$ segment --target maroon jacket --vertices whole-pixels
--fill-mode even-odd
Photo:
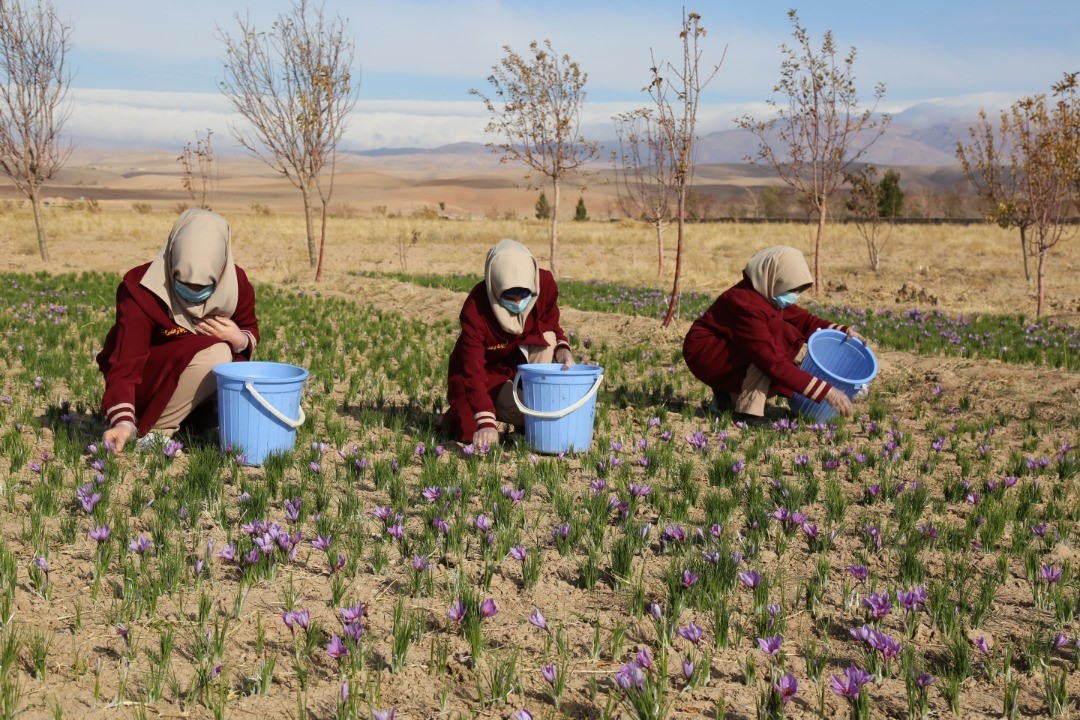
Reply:
[[[832,328],[846,331],[846,326],[830,323],[795,305],[779,310],[745,279],[724,292],[702,316],[695,321],[688,332],[683,345],[683,356],[691,372],[717,392],[740,392],[749,365],[753,364],[772,379],[770,392],[790,397],[797,392],[816,402],[823,400],[832,386],[802,370],[794,363],[794,359],[811,334],[817,329]]]
[[[557,340],[556,345],[570,348],[559,322],[558,295],[557,285],[550,271],[541,268],[538,299],[526,320],[523,333],[515,337],[502,329],[492,311],[485,284],[482,280],[470,292],[460,313],[461,331],[449,360],[448,377],[448,409],[442,420],[443,430],[463,442],[471,442],[473,434],[481,427],[496,427],[495,400],[506,381],[514,377],[518,365],[528,361],[521,346],[548,344],[542,336],[544,332],[554,332]]]
[[[106,380],[101,408],[111,427],[124,420],[135,423],[140,434],[145,434],[154,426],[175,391],[180,375],[197,353],[221,341],[213,337],[196,334],[176,324],[164,302],[155,294],[139,284],[150,263],[132,269],[124,277],[117,290],[116,319],[96,360]],[[236,267],[239,291],[237,306],[231,318],[249,337],[248,347],[239,355],[234,355],[234,360],[248,360],[260,337],[254,307],[254,291],[243,270]]]

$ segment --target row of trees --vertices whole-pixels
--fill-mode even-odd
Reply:
[[[265,31],[237,14],[235,32],[216,29],[224,50],[221,91],[244,122],[229,128],[237,142],[301,191],[309,261],[320,277],[339,147],[356,100],[355,46],[343,17],[326,17],[321,4],[297,0]],[[735,123],[757,137],[757,151],[747,160],[771,167],[817,220],[813,262],[816,285],[824,288],[825,234],[830,205],[842,184],[851,187],[846,210],[858,219],[875,270],[888,232],[880,227],[900,189],[895,174],[878,179],[872,166],[855,170],[861,158],[889,127],[890,117],[875,112],[886,88],[876,84],[870,106],[860,104],[854,73],[856,49],[842,53],[829,31],[817,46],[792,9],[792,44],[781,45],[780,75],[767,119],[742,115]],[[966,176],[987,205],[989,220],[1019,230],[1026,274],[1028,256],[1037,258],[1037,313],[1043,312],[1047,253],[1068,234],[1064,221],[1080,199],[1080,106],[1076,73],[1066,75],[1051,94],[1020,99],[993,124],[985,113],[957,152]],[[678,226],[672,292],[664,323],[669,324],[678,306],[688,204],[693,186],[697,112],[702,94],[724,62],[702,64],[705,29],[698,14],[684,11],[679,31],[682,57],[673,62],[658,60],[651,51],[646,84],[647,106],[614,117],[618,149],[613,158],[618,172],[620,205],[626,214],[652,224],[657,232],[658,276],[664,273],[664,226],[671,221]],[[40,204],[41,187],[61,168],[71,149],[59,141],[68,110],[70,26],[61,20],[49,0],[0,1],[0,168],[32,203],[42,259],[49,260]],[[551,185],[550,266],[558,273],[558,222],[562,181],[598,156],[598,146],[579,132],[587,74],[546,39],[521,55],[509,46],[489,77],[490,91],[471,90],[490,112],[487,128],[503,161],[524,164],[532,187]],[[211,131],[181,153],[184,185],[196,203],[206,206],[213,190]]]

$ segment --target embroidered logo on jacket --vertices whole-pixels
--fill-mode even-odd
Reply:
[[[186,328],[180,327],[172,328],[163,330],[163,334],[167,337],[189,334],[191,333]]]
[[[485,351],[492,351],[504,349],[509,346],[509,342],[503,342],[497,344],[485,347]]]

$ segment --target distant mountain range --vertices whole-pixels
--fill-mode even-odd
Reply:
[[[958,141],[967,141],[972,119],[952,119],[930,123],[920,116],[916,107],[897,116],[892,124],[863,157],[863,161],[884,167],[908,166],[937,167],[958,165],[955,150]],[[741,164],[757,150],[757,139],[749,132],[739,129],[712,132],[701,136],[697,148],[697,162],[703,164]],[[378,149],[354,152],[357,156],[369,158],[402,159],[406,156],[452,156],[459,160],[471,157],[476,160],[491,156],[491,150],[484,143],[460,142],[432,148],[407,147]],[[600,142],[601,162],[606,164],[616,146],[612,140]]]

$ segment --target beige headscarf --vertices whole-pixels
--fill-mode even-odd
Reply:
[[[794,248],[786,246],[773,246],[759,251],[750,258],[743,272],[756,291],[768,300],[789,291],[812,284],[814,280],[802,252]]]
[[[535,306],[539,292],[539,266],[532,254],[524,245],[511,239],[504,239],[497,243],[488,253],[485,265],[485,277],[488,299],[498,322],[505,331],[514,335],[522,335],[527,317]],[[499,304],[499,297],[506,290],[518,287],[527,288],[532,294],[532,298],[524,311],[516,315],[512,314]]]
[[[237,306],[239,289],[231,247],[231,234],[227,221],[217,213],[200,209],[188,209],[181,214],[174,225],[162,249],[151,263],[140,283],[164,301],[176,323],[189,330],[194,330],[193,320],[213,316],[231,317]],[[196,285],[214,285],[213,294],[203,303],[193,304],[182,298],[174,289],[174,280]]]

